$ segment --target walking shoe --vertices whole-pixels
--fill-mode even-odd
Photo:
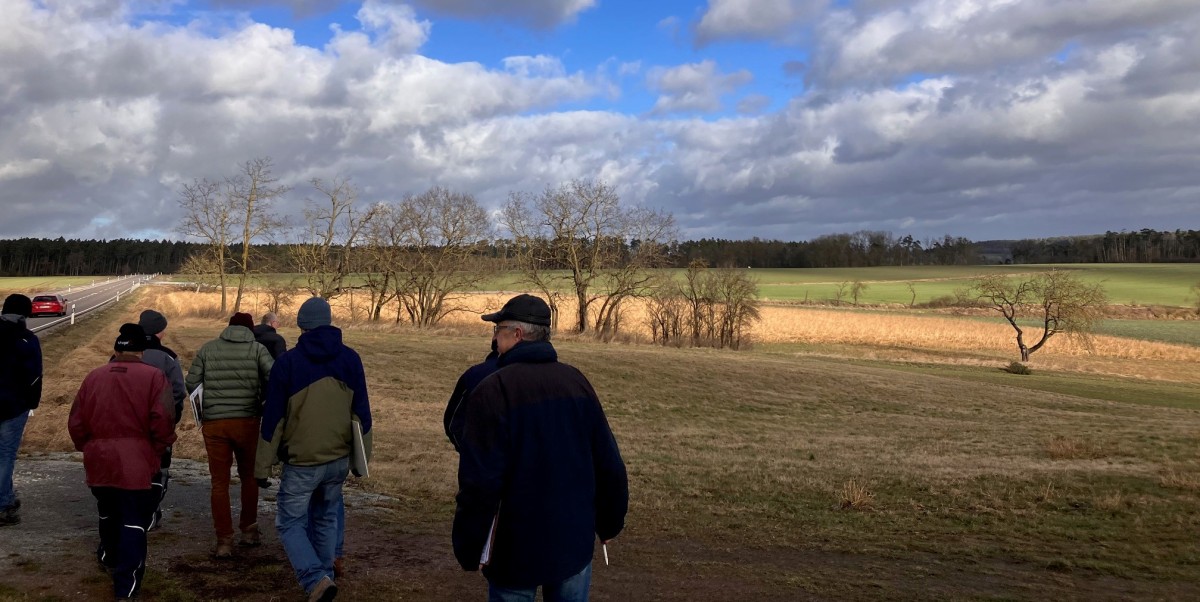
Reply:
[[[337,557],[339,558],[335,558],[333,565],[334,579],[341,579],[345,575],[343,559],[342,557]]]
[[[224,559],[231,558],[233,554],[233,536],[218,538],[217,544],[214,552],[214,556],[219,559]]]
[[[147,530],[148,531],[153,531],[161,527],[162,520],[163,514],[161,509],[156,509],[153,514],[151,523]]]
[[[15,498],[12,505],[0,510],[0,526],[5,526],[18,524],[20,520],[19,510],[21,506],[21,502],[19,498]]]
[[[327,576],[322,578],[309,594],[308,602],[329,602],[335,599],[338,591],[337,585]]]
[[[242,532],[239,544],[246,547],[256,547],[262,544],[261,533],[256,523],[255,523]]]

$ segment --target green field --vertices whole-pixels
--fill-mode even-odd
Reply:
[[[1048,270],[1053,268],[1075,271],[1087,281],[1102,283],[1112,303],[1134,305],[1190,306],[1195,302],[1191,287],[1200,282],[1200,264],[1065,264],[1057,265],[977,266],[928,266],[812,269],[779,269],[747,270],[759,283],[762,298],[783,301],[809,300],[816,301],[833,299],[839,283],[859,280],[869,285],[859,303],[876,304],[909,304],[913,297],[906,283],[912,283],[916,292],[916,304],[926,303],[939,297],[952,296],[957,289],[966,287],[971,279],[979,274],[999,272],[1017,274]]]
[[[75,277],[57,276],[55,277],[6,277],[0,278],[0,291],[8,293],[21,293],[31,296],[45,292],[54,292],[65,291],[70,287],[75,287],[87,285],[113,278],[109,276],[81,276]]]
[[[1151,305],[1185,307],[1195,305],[1195,296],[1190,287],[1200,282],[1200,263],[1190,264],[1070,264],[1052,265],[922,266],[854,268],[768,269],[745,269],[746,273],[758,282],[761,296],[764,300],[828,302],[834,299],[838,286],[844,282],[863,281],[868,287],[858,301],[864,304],[908,304],[915,301],[907,283],[912,283],[916,293],[915,304],[924,304],[939,298],[951,296],[958,290],[967,287],[971,279],[979,274],[997,272],[1023,274],[1055,268],[1079,272],[1086,281],[1102,283],[1112,303],[1127,305]],[[517,273],[505,273],[489,279],[477,288],[483,291],[512,291],[526,289]],[[266,274],[251,276],[252,285],[295,283],[302,286],[303,277],[298,274]],[[353,277],[347,284],[362,284],[362,277]],[[680,279],[685,270],[670,270]],[[843,303],[850,300],[848,288]],[[183,275],[172,279],[187,280]]]

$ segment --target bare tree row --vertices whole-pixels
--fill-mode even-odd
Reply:
[[[469,194],[438,187],[395,201],[358,206],[358,189],[346,178],[310,181],[316,198],[307,200],[302,223],[290,228],[275,217],[272,202],[286,191],[272,174],[270,159],[255,159],[244,164],[239,175],[220,181],[198,180],[184,186],[179,201],[187,216],[178,231],[206,242],[206,252],[190,257],[182,272],[213,275],[222,292],[222,312],[226,312],[227,275],[237,275],[237,292],[232,311],[239,311],[253,260],[253,241],[290,237],[285,246],[293,269],[302,275],[300,285],[314,295],[333,299],[354,288],[369,291],[371,319],[381,320],[388,308],[394,308],[395,320],[430,327],[451,312],[462,310],[461,293],[475,289],[502,270],[520,273],[520,284],[542,293],[552,307],[556,327],[564,299],[574,299],[576,308],[567,327],[576,332],[594,331],[603,338],[617,333],[627,299],[648,296],[659,283],[656,268],[668,266],[667,249],[677,236],[672,215],[642,207],[622,205],[614,187],[599,181],[576,180],[535,193],[513,192],[497,219],[513,236],[502,245],[494,240],[493,222],[485,209]]]

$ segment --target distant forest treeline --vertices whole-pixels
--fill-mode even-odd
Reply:
[[[715,267],[799,268],[897,266],[906,265],[965,265],[995,263],[1136,263],[1200,261],[1200,230],[1160,231],[1145,229],[1131,232],[1107,232],[1102,235],[1016,240],[974,242],[965,238],[947,236],[922,242],[910,236],[896,237],[887,232],[865,232],[826,235],[807,241],[701,239],[670,244],[671,265],[682,268],[697,260]],[[73,276],[168,272],[176,272],[191,254],[204,251],[204,245],[187,242],[120,239],[112,240],[59,239],[0,239],[0,276]],[[292,272],[285,244],[254,245],[256,272]],[[488,246],[485,253],[502,262],[509,256],[507,240]]]

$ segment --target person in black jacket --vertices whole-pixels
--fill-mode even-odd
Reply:
[[[497,359],[499,355],[495,339],[492,339],[490,352],[481,363],[470,366],[459,378],[445,409],[443,421],[445,433],[457,452],[460,448],[460,444],[465,426],[465,402],[476,386],[485,378],[497,369]]]
[[[4,358],[0,365],[0,527],[19,523],[20,501],[16,495],[13,482],[16,457],[27,421],[33,410],[39,406],[42,388],[42,357],[39,338],[26,327],[26,319],[32,314],[32,303],[29,297],[17,293],[7,297],[0,312],[0,357]]]
[[[262,316],[261,323],[253,328],[255,340],[266,347],[273,359],[278,359],[279,356],[287,350],[287,345],[285,339],[276,332],[279,325],[278,315],[273,312],[268,312]]]
[[[550,310],[543,300],[528,294],[511,298],[499,312],[482,316],[494,324],[499,369],[479,383],[467,400],[465,427],[460,445],[459,486],[452,538],[456,558],[466,571],[481,569],[489,584],[490,600],[532,600],[540,586],[545,601],[587,601],[596,537],[605,543],[621,532],[628,506],[628,474],[594,388],[579,370],[559,361],[550,340]]]

